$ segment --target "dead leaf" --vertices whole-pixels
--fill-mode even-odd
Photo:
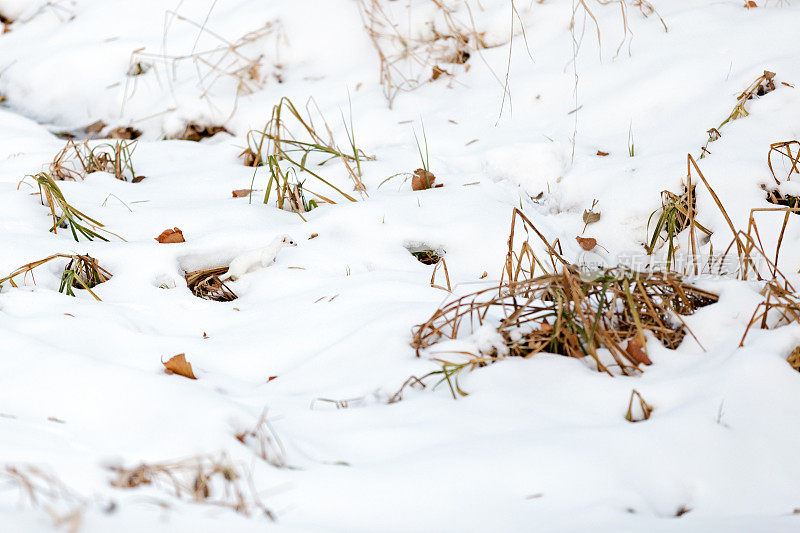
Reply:
[[[632,359],[639,363],[646,365],[651,365],[652,363],[647,354],[640,343],[635,339],[630,339],[627,344],[625,351]]]
[[[89,134],[99,134],[106,126],[105,122],[99,120],[85,127],[85,132]]]
[[[197,142],[204,138],[208,138],[222,132],[229,132],[223,126],[205,126],[194,123],[187,124],[187,126],[183,134],[178,139]]]
[[[745,3],[744,7],[749,9],[750,8],[758,7],[755,1],[751,0],[750,0]]]
[[[596,247],[597,243],[596,239],[592,238],[586,238],[578,236],[576,239],[579,244],[584,250],[589,251]]]
[[[450,75],[448,74],[450,73],[438,66],[434,66],[432,70],[432,75],[430,81],[434,81],[436,80],[443,75]]]
[[[421,168],[414,170],[414,175],[412,179],[412,190],[417,191],[429,189],[434,186],[435,178],[434,174]]]
[[[488,275],[488,274],[485,270],[482,275],[481,275],[479,279],[485,279]]]
[[[318,237],[319,234],[318,233],[314,233],[307,239],[309,240],[313,239],[317,237]]]
[[[138,183],[146,179],[146,176],[138,175],[140,176],[135,176],[132,181],[132,183]]]
[[[141,136],[142,132],[133,128],[129,126],[121,126],[111,130],[108,134],[108,138],[117,139],[132,140],[137,138]]]
[[[198,379],[193,373],[191,365],[185,358],[185,354],[178,354],[169,359],[167,362],[161,362],[165,367],[165,372],[168,374],[177,374],[192,379]]]
[[[179,228],[175,227],[176,228],[164,230],[156,239],[159,243],[180,243],[185,242],[185,240],[181,230]]]
[[[279,376],[269,376],[267,380],[267,382],[269,382],[277,378]]]
[[[585,210],[582,218],[584,222],[587,226],[600,220],[601,218],[601,212],[595,212],[591,210]]]
[[[239,198],[246,197],[250,195],[251,191],[250,189],[240,189],[238,190],[233,190],[232,193],[233,198]]]
[[[608,154],[610,153],[599,150],[598,150],[596,154],[597,156],[601,156],[604,157],[610,155]]]
[[[203,339],[208,339],[209,337],[206,332],[203,332]]]

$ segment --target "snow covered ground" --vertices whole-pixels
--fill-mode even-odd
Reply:
[[[746,229],[751,208],[770,207],[760,185],[774,183],[766,158],[771,143],[800,138],[800,5],[772,0],[746,10],[742,1],[652,0],[656,13],[632,1],[622,6],[585,0],[598,24],[580,8],[565,0],[478,0],[444,2],[461,28],[471,28],[487,45],[463,63],[420,62],[429,49],[396,60],[394,76],[420,80],[417,88],[393,94],[380,83],[380,63],[357,0],[55,0],[0,0],[0,15],[10,22],[0,37],[0,279],[22,265],[55,253],[92,255],[114,277],[93,289],[102,302],[80,289],[73,298],[57,291],[65,260],[45,264],[15,287],[3,282],[0,303],[0,531],[257,531],[797,531],[800,526],[800,376],[785,359],[800,342],[800,324],[752,331],[738,347],[764,284],[730,279],[699,279],[700,286],[720,294],[720,301],[686,318],[694,335],[673,351],[649,340],[650,365],[639,377],[607,376],[574,359],[544,353],[529,359],[509,358],[460,376],[460,385],[470,395],[453,400],[447,386],[405,391],[402,402],[386,403],[408,378],[437,370],[434,353],[418,358],[410,345],[412,327],[426,320],[449,295],[430,284],[433,267],[417,261],[408,248],[444,250],[453,291],[462,294],[500,279],[513,208],[520,208],[549,239],[559,238],[568,261],[585,257],[575,236],[593,237],[605,249],[595,257],[611,267],[623,256],[642,255],[649,216],[659,207],[661,190],[679,191],[688,153],[698,158],[709,133],[731,114],[740,93],[765,70],[775,72],[775,90],[745,103],[748,116],[727,123],[699,165],[737,229]],[[375,160],[360,161],[364,191],[356,191],[341,159],[317,168],[320,174],[358,201],[351,202],[322,185],[327,202],[301,216],[262,202],[270,174],[241,164],[249,131],[262,129],[282,96],[311,111],[321,131],[324,116],[338,144],[347,148],[351,119],[356,145]],[[118,236],[76,242],[66,228],[52,234],[50,214],[28,175],[46,170],[66,141],[54,133],[78,133],[95,121],[141,130],[133,157],[137,184],[98,171],[81,180],[57,182],[68,201]],[[248,502],[256,492],[275,520],[177,496],[169,482],[120,489],[114,468],[224,457],[235,466]],[[229,284],[239,298],[229,303],[199,299],[185,286],[184,271],[225,265],[240,252],[264,246],[281,233],[291,235],[300,245],[282,250],[275,263]],[[446,18],[433,0],[380,1],[406,40],[425,42],[448,32]],[[733,235],[707,188],[697,186],[697,220],[714,233],[702,250],[725,250]],[[800,282],[800,217],[789,216],[777,264],[795,286]],[[437,188],[413,192],[409,175],[420,166],[426,140]],[[774,255],[783,214],[764,212],[758,218],[765,249]],[[654,409],[651,419],[633,425],[624,418],[634,387]],[[183,352],[198,380],[165,374],[162,362]],[[47,491],[62,482],[64,491],[31,499],[9,472],[20,472]],[[198,142],[178,140],[189,122],[228,130]],[[160,244],[153,238],[173,226],[182,229],[186,243]],[[256,438],[236,436],[259,426],[272,444],[262,455]],[[603,217],[584,231],[583,214],[595,201]],[[779,190],[798,196],[797,174]],[[253,184],[253,198],[231,198]],[[448,71],[432,82],[434,64]],[[453,40],[438,39],[447,54]]]

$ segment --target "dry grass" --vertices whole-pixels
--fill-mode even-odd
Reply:
[[[18,286],[14,278],[22,275],[24,281],[29,274],[35,284],[33,272],[38,267],[55,260],[62,259],[68,260],[61,277],[59,292],[75,297],[74,288],[86,289],[97,301],[101,300],[91,289],[111,278],[112,274],[98,264],[97,260],[87,255],[76,255],[54,254],[43,259],[26,264],[18,268],[8,276],[0,279],[0,285],[7,281],[14,287]]]
[[[780,283],[776,278],[766,283],[761,293],[764,297],[763,301],[759,303],[753,313],[739,345],[743,346],[748,334],[752,328],[764,329],[773,329],[793,323],[800,323],[800,297],[791,285],[787,286]]]
[[[600,271],[588,276],[566,262],[555,249],[522,213],[517,211],[514,215],[502,283],[458,298],[443,305],[425,322],[414,328],[411,345],[419,354],[443,340],[464,338],[485,325],[495,328],[502,339],[502,347],[495,346],[490,352],[463,354],[470,356],[466,364],[455,364],[442,360],[444,377],[448,378],[464,368],[482,366],[500,358],[510,356],[529,357],[545,352],[580,358],[591,357],[599,371],[632,375],[640,372],[640,366],[650,364],[646,349],[647,334],[656,337],[666,348],[676,348],[688,331],[681,317],[692,314],[696,309],[718,301],[716,295],[685,283],[676,275],[659,272],[644,274],[617,268]],[[518,216],[546,246],[548,260],[539,260],[526,238],[518,253],[514,247],[514,232]],[[540,269],[545,273],[532,278],[535,269]],[[447,353],[439,349],[436,354]]]
[[[774,81],[775,73],[764,70],[762,75],[755,79],[737,98],[737,102],[730,114],[720,125],[715,128],[708,129],[709,138],[705,145],[701,148],[701,152],[698,159],[704,158],[706,154],[711,154],[708,150],[709,144],[717,140],[722,136],[720,132],[727,123],[750,115],[746,108],[747,102],[753,99],[764,95],[775,90],[775,86]]]
[[[793,213],[798,214],[800,211],[800,197],[790,195],[781,193],[778,189],[771,190],[766,190],[766,198],[768,202],[774,205],[787,207],[791,209]]]
[[[415,328],[412,343],[418,354],[443,339],[457,339],[464,328],[469,332],[481,325],[498,323],[497,330],[502,336],[506,352],[484,354],[491,357],[506,356],[530,357],[542,352],[554,353],[578,358],[591,357],[599,370],[612,374],[612,366],[624,375],[636,375],[641,365],[651,364],[646,352],[646,331],[668,348],[676,348],[688,331],[680,316],[692,314],[696,309],[717,301],[717,296],[687,284],[673,275],[658,273],[646,275],[614,269],[608,270],[593,279],[584,279],[574,267],[564,267],[561,273],[546,275],[517,283],[511,292],[506,286],[495,286],[461,297],[437,310],[429,320]],[[610,364],[598,351],[606,349],[615,362]]]
[[[19,182],[18,189],[27,178],[35,181],[38,186],[41,203],[50,209],[53,224],[49,230],[56,234],[59,228],[69,228],[75,241],[79,241],[79,234],[90,240],[97,238],[104,241],[109,240],[98,232],[102,231],[121,238],[117,235],[105,229],[102,223],[90,217],[74,207],[67,201],[55,180],[48,174],[43,172],[39,174],[28,176]]]
[[[165,14],[164,50],[166,46],[169,29],[177,22],[196,28],[199,33],[195,45],[189,53],[174,55],[148,52],[144,49],[136,50],[131,54],[123,104],[123,111],[128,99],[134,96],[138,79],[143,75],[154,75],[160,83],[168,86],[173,93],[175,85],[178,81],[178,71],[187,63],[195,74],[200,98],[217,111],[217,105],[210,98],[213,88],[225,82],[235,85],[231,115],[236,111],[239,96],[251,94],[262,89],[271,76],[280,82],[280,71],[279,48],[285,37],[282,24],[276,20],[269,21],[259,28],[244,34],[234,40],[227,39],[207,26],[208,19],[201,23],[190,19],[170,9]],[[275,49],[275,54],[271,61],[264,57],[262,44],[268,39],[272,39]],[[197,50],[201,37],[210,40],[215,44],[201,50]],[[273,68],[268,70],[270,61]]]
[[[236,294],[222,281],[218,277],[228,272],[228,266],[222,267],[216,267],[189,272],[185,273],[185,279],[188,287],[194,295],[204,299],[223,302],[232,301],[238,298]]]
[[[308,101],[304,114],[289,98],[283,98],[273,109],[271,117],[262,130],[255,130],[248,133],[248,146],[240,155],[247,166],[257,167],[267,165],[270,175],[263,203],[268,203],[273,190],[276,196],[276,203],[279,208],[304,213],[316,206],[318,202],[335,203],[333,199],[309,188],[305,181],[300,181],[300,176],[305,176],[329,188],[349,201],[357,200],[323,177],[318,169],[331,160],[341,161],[354,185],[354,190],[364,193],[366,189],[361,179],[362,175],[361,162],[372,159],[356,146],[355,135],[351,117],[349,123],[342,117],[348,137],[348,146],[345,150],[336,143],[331,128],[312,99]],[[305,194],[313,195],[313,200],[306,201]],[[315,124],[314,115],[319,119]]]
[[[69,533],[78,533],[81,527],[87,502],[67,487],[55,476],[37,467],[29,465],[19,466],[6,465],[0,472],[0,481],[4,482],[20,492],[21,503],[25,502],[33,508],[44,510],[50,517],[55,528],[62,528]]]
[[[625,418],[630,422],[639,422],[649,419],[653,410],[653,407],[647,403],[639,392],[635,389],[633,389],[630,396],[629,403]]]
[[[55,157],[49,166],[48,175],[55,180],[67,180],[76,181],[84,179],[87,175],[96,172],[108,172],[121,181],[138,181],[134,170],[132,156],[136,147],[136,141],[118,140],[113,143],[102,143],[90,148],[88,141],[78,145],[71,138]]]
[[[385,97],[390,108],[399,93],[413,90],[424,84],[452,74],[455,68],[463,65],[462,70],[470,68],[468,62],[475,53],[488,47],[484,34],[477,31],[472,20],[470,24],[460,21],[455,15],[454,10],[441,0],[432,0],[427,4],[434,8],[435,19],[430,21],[425,29],[402,29],[392,8],[392,3],[385,0],[359,0],[363,24],[377,52],[380,63],[380,81]],[[473,15],[466,5],[471,20]]]
[[[696,262],[697,254],[697,241],[696,230],[699,230],[708,237],[713,233],[696,220],[696,183],[692,181],[693,171],[700,173],[699,169],[691,156],[687,157],[687,176],[686,181],[682,183],[682,194],[676,194],[666,190],[661,192],[661,209],[651,214],[648,220],[648,240],[645,247],[647,254],[651,255],[665,245],[667,246],[666,267],[668,271],[672,269],[677,248],[675,241],[678,235],[686,229],[690,229],[690,243],[692,256],[695,260],[692,265],[694,274],[700,273]],[[652,233],[649,226],[657,212],[658,217],[653,225]]]
[[[216,456],[201,456],[179,461],[159,463],[144,463],[134,468],[112,467],[117,477],[110,482],[113,487],[128,489],[140,487],[145,485],[172,492],[176,498],[186,501],[228,508],[246,516],[261,515],[274,521],[274,515],[264,504],[254,486],[250,474],[230,459],[224,452]]]
[[[776,174],[777,163],[773,163],[773,157],[775,157],[783,162],[783,167],[781,175],[785,181],[790,181],[793,174],[800,174],[800,141],[795,140],[772,143],[768,154],[768,166],[776,184],[780,185],[781,181]],[[788,165],[788,172],[785,170]]]
[[[287,466],[286,457],[286,451],[279,437],[267,418],[267,410],[264,410],[258,421],[254,427],[248,430],[237,433],[235,436],[240,442],[252,450],[259,458],[276,467],[283,468]]]

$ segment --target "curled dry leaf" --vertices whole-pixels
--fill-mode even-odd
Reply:
[[[639,363],[646,365],[651,365],[652,363],[644,349],[642,345],[638,340],[634,339],[630,339],[627,344],[625,351],[631,358]]]
[[[434,174],[421,168],[414,170],[412,181],[412,189],[415,191],[426,190],[434,187],[435,178]]]
[[[135,176],[132,180],[132,183],[138,183],[146,179],[146,176],[140,175],[139,176]]]
[[[438,66],[434,66],[432,70],[432,75],[430,81],[434,81],[436,80],[443,75],[449,75],[449,72]]]
[[[596,154],[598,156],[604,157],[610,155],[608,154],[610,153],[599,150],[598,150]]]
[[[484,279],[488,276],[488,272],[484,271],[480,277],[479,279]]]
[[[232,197],[235,198],[239,198],[246,197],[250,195],[251,191],[250,189],[241,189],[237,190],[233,190],[232,193]]]
[[[577,235],[576,240],[579,244],[584,250],[589,251],[593,249],[597,246],[597,241],[593,238],[586,238],[578,236]]]
[[[198,379],[193,373],[191,365],[185,358],[185,354],[178,354],[169,359],[167,362],[162,362],[165,368],[165,372],[168,374],[177,374],[192,379]]]
[[[744,7],[750,9],[748,8],[753,8],[758,7],[755,1],[751,0],[750,0],[746,2]]]
[[[182,232],[179,228],[175,227],[176,228],[164,230],[156,239],[159,243],[180,243],[185,242],[185,240]]]
[[[309,240],[313,239],[319,236],[319,234],[317,233],[313,233],[313,235],[312,233],[308,239]]]

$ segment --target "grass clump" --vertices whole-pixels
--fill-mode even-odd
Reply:
[[[173,493],[176,498],[191,502],[217,506],[230,509],[245,516],[261,515],[274,521],[274,515],[261,500],[248,472],[229,458],[224,452],[216,456],[200,456],[179,461],[158,463],[144,463],[132,468],[125,468],[120,466],[110,467],[117,477],[110,482],[113,487],[127,489],[149,486]]]
[[[26,264],[18,268],[9,275],[0,280],[0,284],[7,281],[14,287],[18,286],[13,278],[21,275],[25,279],[29,273],[35,282],[33,275],[34,269],[52,261],[60,259],[67,259],[68,261],[62,273],[58,292],[74,297],[76,288],[87,290],[97,301],[101,300],[91,289],[110,279],[113,275],[100,265],[97,260],[88,255],[77,255],[55,254],[43,259]]]
[[[88,141],[79,144],[70,139],[49,165],[48,175],[57,181],[65,180],[76,181],[84,179],[87,175],[96,172],[108,172],[121,181],[138,181],[134,170],[132,157],[136,147],[136,141],[124,140],[99,144],[90,147]]]
[[[302,113],[290,99],[284,97],[273,109],[271,117],[263,129],[249,132],[247,148],[240,154],[246,165],[255,167],[268,166],[269,179],[263,203],[268,203],[274,190],[277,207],[301,213],[320,203],[336,203],[333,199],[305,185],[310,179],[330,189],[349,201],[357,200],[321,175],[318,169],[331,160],[339,160],[345,167],[348,177],[353,181],[355,191],[366,191],[361,178],[361,163],[371,158],[355,145],[355,136],[351,118],[349,127],[345,121],[349,145],[346,150],[339,147],[327,122],[322,117],[320,125],[315,125],[311,108],[312,100],[306,107],[306,114]],[[323,116],[314,103],[317,116]],[[312,195],[312,200],[305,201],[305,195]],[[307,176],[306,180],[300,181],[301,174]]]
[[[233,301],[239,297],[218,277],[225,274],[228,270],[227,266],[216,267],[189,272],[185,273],[185,279],[188,287],[195,296],[208,300],[224,302]]]
[[[646,347],[647,336],[652,336],[668,348],[675,349],[689,331],[681,316],[691,315],[695,310],[718,301],[717,295],[690,285],[671,272],[642,273],[620,268],[599,270],[590,275],[567,263],[524,215],[515,213],[512,223],[512,231],[518,215],[546,244],[548,259],[543,261],[537,259],[526,239],[520,254],[514,250],[512,233],[501,282],[446,303],[426,321],[413,329],[411,344],[418,354],[444,340],[458,340],[487,328],[496,331],[490,348],[476,353],[458,352],[468,356],[467,362],[455,363],[440,360],[447,378],[464,369],[483,366],[503,357],[516,356],[526,358],[544,352],[579,358],[591,358],[598,370],[611,374],[635,375],[641,371],[640,366],[651,364]],[[525,277],[526,272],[534,272],[537,267],[545,272],[537,277]],[[446,353],[440,346],[436,354]]]
[[[33,465],[5,465],[0,471],[0,480],[4,485],[16,488],[20,496],[20,504],[25,503],[35,509],[40,509],[47,512],[52,522],[54,528],[62,528],[69,533],[78,533],[81,528],[88,501],[68,487],[56,476]]]
[[[688,331],[680,316],[692,314],[696,309],[718,301],[716,295],[685,283],[676,276],[659,272],[647,275],[619,269],[605,270],[593,279],[585,279],[575,267],[564,267],[561,273],[546,275],[515,284],[513,291],[504,286],[495,286],[461,297],[437,310],[427,321],[414,329],[412,345],[418,353],[443,339],[457,339],[461,329],[468,323],[472,326],[496,323],[505,348],[483,356],[494,358],[509,356],[530,357],[542,352],[552,353],[578,358],[591,357],[600,371],[613,375],[612,366],[625,375],[636,375],[640,370],[640,365],[650,365],[645,343],[648,332],[668,348],[675,349]],[[598,351],[606,348],[614,363]]]
[[[49,230],[57,235],[58,228],[70,230],[75,241],[79,241],[79,234],[90,241],[96,238],[105,241],[109,240],[98,232],[103,231],[113,235],[115,234],[103,229],[103,224],[72,206],[66,199],[53,177],[44,172],[34,175],[26,176],[37,183],[42,203],[50,209],[53,224]],[[20,181],[20,186],[25,180]]]

